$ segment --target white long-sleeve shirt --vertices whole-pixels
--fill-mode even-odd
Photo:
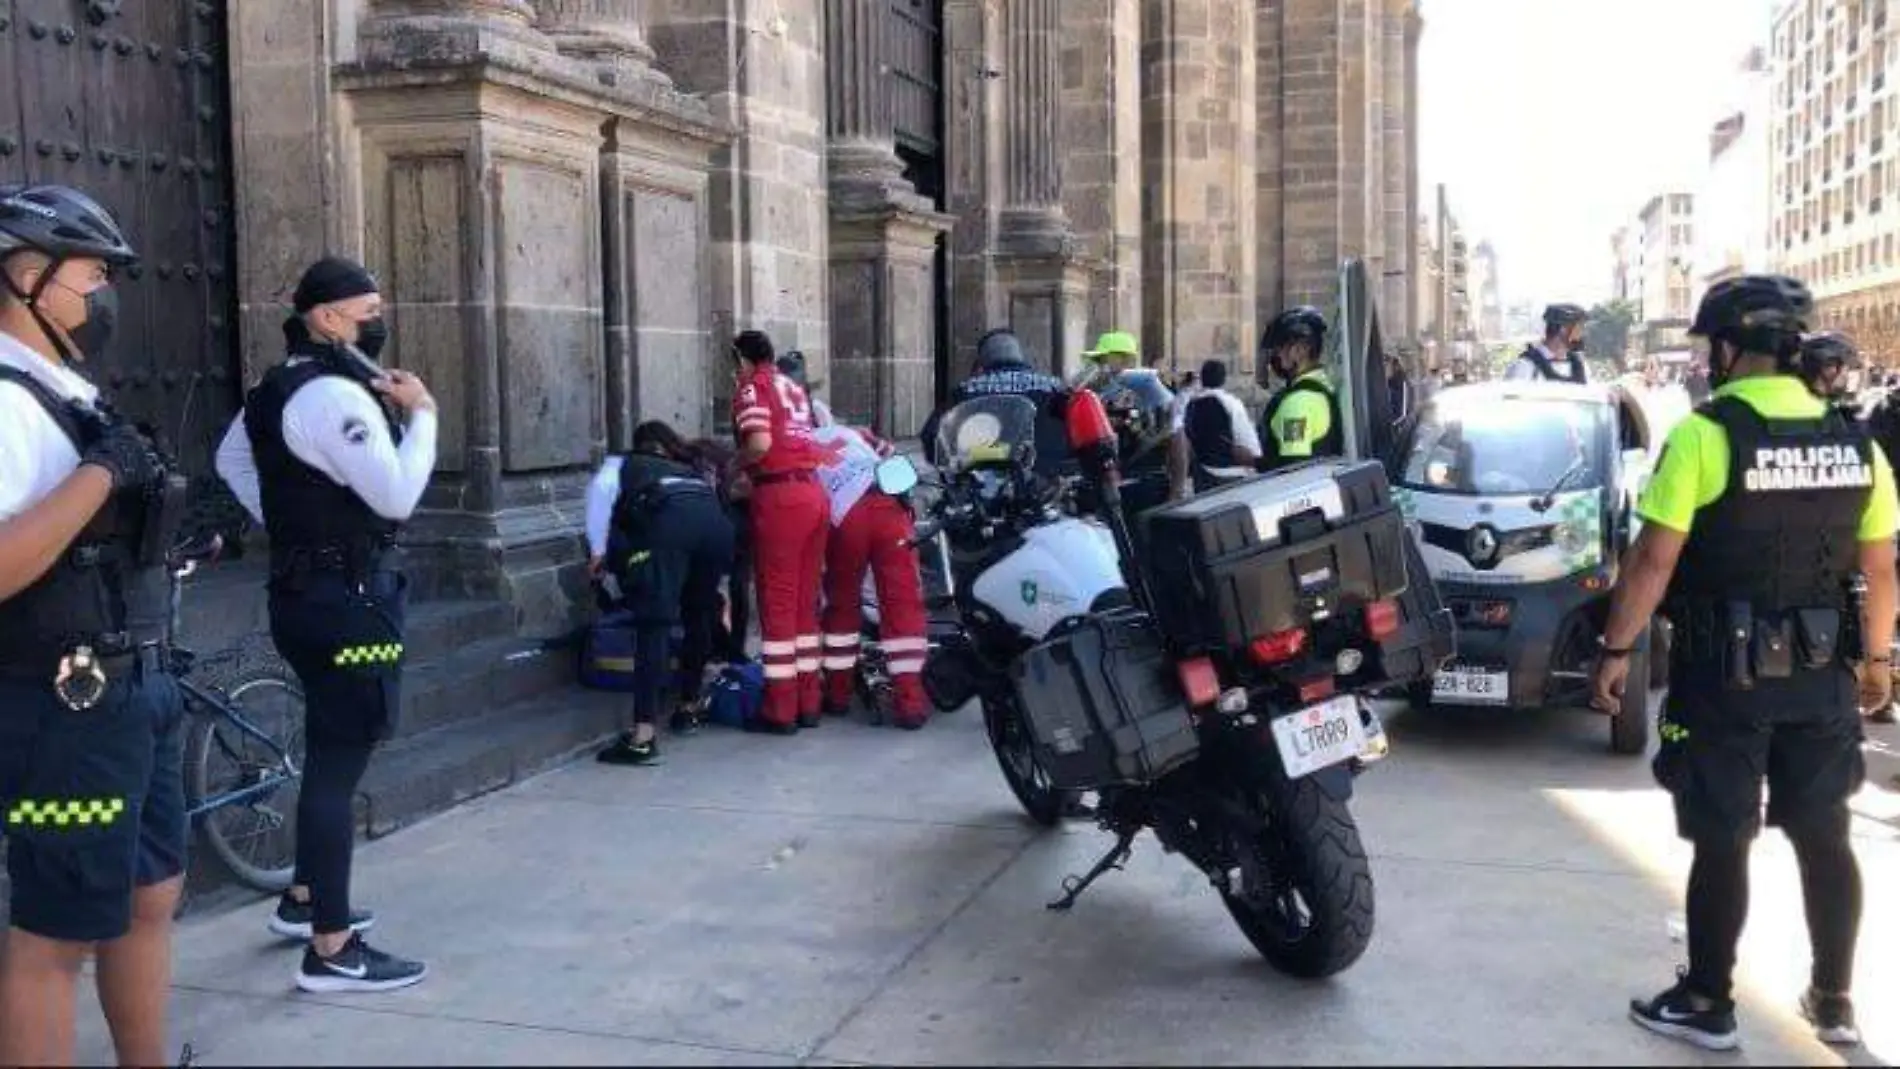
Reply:
[[[586,496],[585,519],[585,533],[590,555],[596,557],[605,557],[612,513],[620,492],[620,476],[624,457],[610,454],[590,482]]]
[[[412,516],[435,466],[438,422],[434,411],[422,410],[410,413],[400,446],[392,440],[382,408],[370,391],[357,382],[327,374],[298,387],[285,404],[282,423],[284,441],[292,455],[358,495],[371,510],[385,519],[401,522]],[[229,427],[216,456],[215,469],[250,514],[263,523],[259,479],[242,410]]]

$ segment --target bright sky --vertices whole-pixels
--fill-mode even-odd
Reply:
[[[1750,45],[1766,43],[1775,0],[1419,0],[1425,28],[1420,46],[1420,212],[1430,215],[1440,181],[1471,245],[1488,238],[1496,249],[1504,302],[1598,301],[1609,296],[1612,268],[1610,235],[1658,191],[1691,191],[1707,152],[1709,128],[1735,93],[1735,71]]]

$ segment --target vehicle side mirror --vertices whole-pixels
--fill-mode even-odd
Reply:
[[[891,496],[902,496],[912,491],[920,482],[919,476],[912,462],[906,456],[899,455],[888,458],[879,463],[874,471],[877,487],[884,493]]]

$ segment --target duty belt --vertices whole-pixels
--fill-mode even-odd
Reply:
[[[114,680],[134,674],[148,675],[164,669],[163,651],[155,641],[138,641],[126,631],[72,639],[64,644],[40,645],[30,651],[0,651],[0,680],[51,685],[55,693],[70,710],[83,712],[99,703]]]
[[[341,573],[353,579],[362,579],[377,572],[394,571],[395,544],[378,542],[351,546],[299,546],[273,547],[271,554],[271,575],[275,579],[314,573]]]

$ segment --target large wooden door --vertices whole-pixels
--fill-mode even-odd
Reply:
[[[0,0],[0,183],[62,183],[88,192],[115,214],[143,260],[121,274],[121,321],[111,348],[84,369],[121,410],[158,428],[195,476],[209,471],[212,452],[239,399],[233,292],[232,190],[225,48],[225,0]]]
[[[905,177],[912,182],[918,193],[931,199],[939,211],[945,207],[947,194],[944,78],[943,0],[890,0],[894,14],[890,84],[893,97],[895,148],[905,167]],[[935,323],[934,333],[937,399],[940,403],[955,380],[948,363],[951,351],[948,241],[940,238],[934,263]]]

